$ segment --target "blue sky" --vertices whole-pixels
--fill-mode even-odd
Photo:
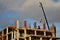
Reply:
[[[20,24],[22,27],[23,21],[23,19],[26,19],[28,24],[32,25],[30,26],[33,27],[33,23],[35,19],[36,20],[38,25],[40,25],[42,29],[42,25],[45,20],[44,20],[43,12],[42,11],[40,7],[38,6],[40,5],[39,2],[42,2],[44,9],[46,13],[46,15],[48,19],[49,24],[51,27],[52,24],[56,24],[55,25],[57,29],[57,36],[60,36],[60,30],[59,32],[60,28],[59,30],[60,26],[60,0],[44,0],[46,1],[42,0],[37,0],[39,1],[35,0],[0,0],[0,29],[2,29],[2,27],[3,27],[14,24],[14,23],[18,18],[20,20]],[[41,24],[40,22],[39,24],[39,20],[37,19],[42,18],[43,19]]]
[[[54,2],[58,2],[60,0],[51,0]]]
[[[35,21],[37,22],[37,27],[39,24],[42,29],[43,25],[42,27],[43,23],[44,22],[40,23],[39,21],[29,17],[25,17],[19,14],[18,12],[14,11],[9,11],[7,12],[3,13],[5,14],[0,14],[0,29],[1,31],[2,27],[6,27],[6,26],[14,24],[15,25],[14,23],[17,19],[20,20],[20,26],[23,27],[23,20],[26,19],[27,20],[27,24],[32,26],[30,27],[33,27],[34,20]],[[60,28],[60,23],[56,22],[54,23],[57,29],[57,36],[60,36],[60,33],[59,35],[60,31],[59,32]],[[53,23],[49,23],[49,26],[53,25],[51,24]]]

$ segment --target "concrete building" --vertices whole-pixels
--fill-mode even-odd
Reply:
[[[16,26],[8,26],[4,28],[4,29],[0,31],[0,40],[60,40],[60,37],[56,37],[55,34],[55,32],[51,30],[41,29],[42,28],[37,28],[36,23],[35,21],[34,26],[34,28],[31,28],[27,27],[27,23],[25,19],[24,22],[24,27],[20,27],[19,24],[19,20],[16,21]],[[35,28],[35,26],[36,26],[36,27]]]

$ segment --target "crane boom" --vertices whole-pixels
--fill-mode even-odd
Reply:
[[[47,19],[43,6],[41,2],[40,3],[44,16],[45,20],[47,24],[48,30],[50,30],[49,25]]]

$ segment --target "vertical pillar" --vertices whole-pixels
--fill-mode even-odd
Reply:
[[[31,40],[31,37],[29,37],[29,40]]]
[[[2,32],[2,40],[5,40],[3,39],[4,31],[2,31]]]
[[[26,38],[24,39],[26,40]]]
[[[11,40],[13,40],[13,31],[11,34]]]
[[[46,32],[44,32],[44,36],[46,36]]]
[[[42,40],[42,38],[39,39]]]
[[[18,32],[14,31],[14,39],[17,38],[17,33]]]
[[[52,40],[52,38],[49,39]]]
[[[35,31],[35,36],[36,34],[36,29]]]
[[[15,38],[15,30],[14,32],[14,40]]]
[[[46,22],[44,22],[43,25],[43,29],[46,30]]]
[[[24,27],[27,28],[27,22],[24,18]]]
[[[17,24],[16,25],[18,29],[19,27],[19,20],[17,20]]]
[[[34,22],[34,28],[37,28],[36,22]]]
[[[19,28],[18,30],[19,26],[19,20],[17,20],[17,40],[19,40]]]
[[[53,37],[55,37],[55,35],[56,34],[52,33]]]
[[[19,40],[19,30],[17,28],[17,40]]]
[[[24,30],[24,34],[25,36],[23,37],[26,37],[26,29]]]
[[[7,33],[6,37],[6,40],[8,40],[8,26],[6,29],[6,35]]]

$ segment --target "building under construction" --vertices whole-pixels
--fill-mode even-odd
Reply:
[[[8,26],[4,28],[4,29],[0,31],[0,40],[60,40],[60,38],[58,37],[56,37],[56,32],[54,31],[57,31],[53,28],[56,26],[52,25],[50,29],[51,30],[46,30],[45,28],[41,29],[39,25],[38,27],[36,24],[36,22],[34,22],[34,27],[32,28],[31,29],[28,25],[27,27],[27,23],[25,19],[24,22],[24,27],[19,26],[19,20],[16,21],[16,26]],[[44,25],[43,27],[45,27]]]
[[[27,26],[27,22],[28,21],[24,20],[24,26],[23,27],[19,26],[19,20],[16,21],[16,25],[12,26],[14,25],[10,26],[8,26],[4,28],[2,28],[4,29],[0,31],[0,40],[60,40],[60,37],[56,37],[56,27],[53,25],[49,28],[48,22],[45,14],[44,9],[41,2],[40,3],[41,7],[46,21],[46,23],[43,24],[43,30],[42,27],[41,29],[39,25],[38,27],[36,22],[34,22],[34,27],[32,28],[29,26]],[[49,30],[46,30],[46,24],[47,22],[47,25]]]

